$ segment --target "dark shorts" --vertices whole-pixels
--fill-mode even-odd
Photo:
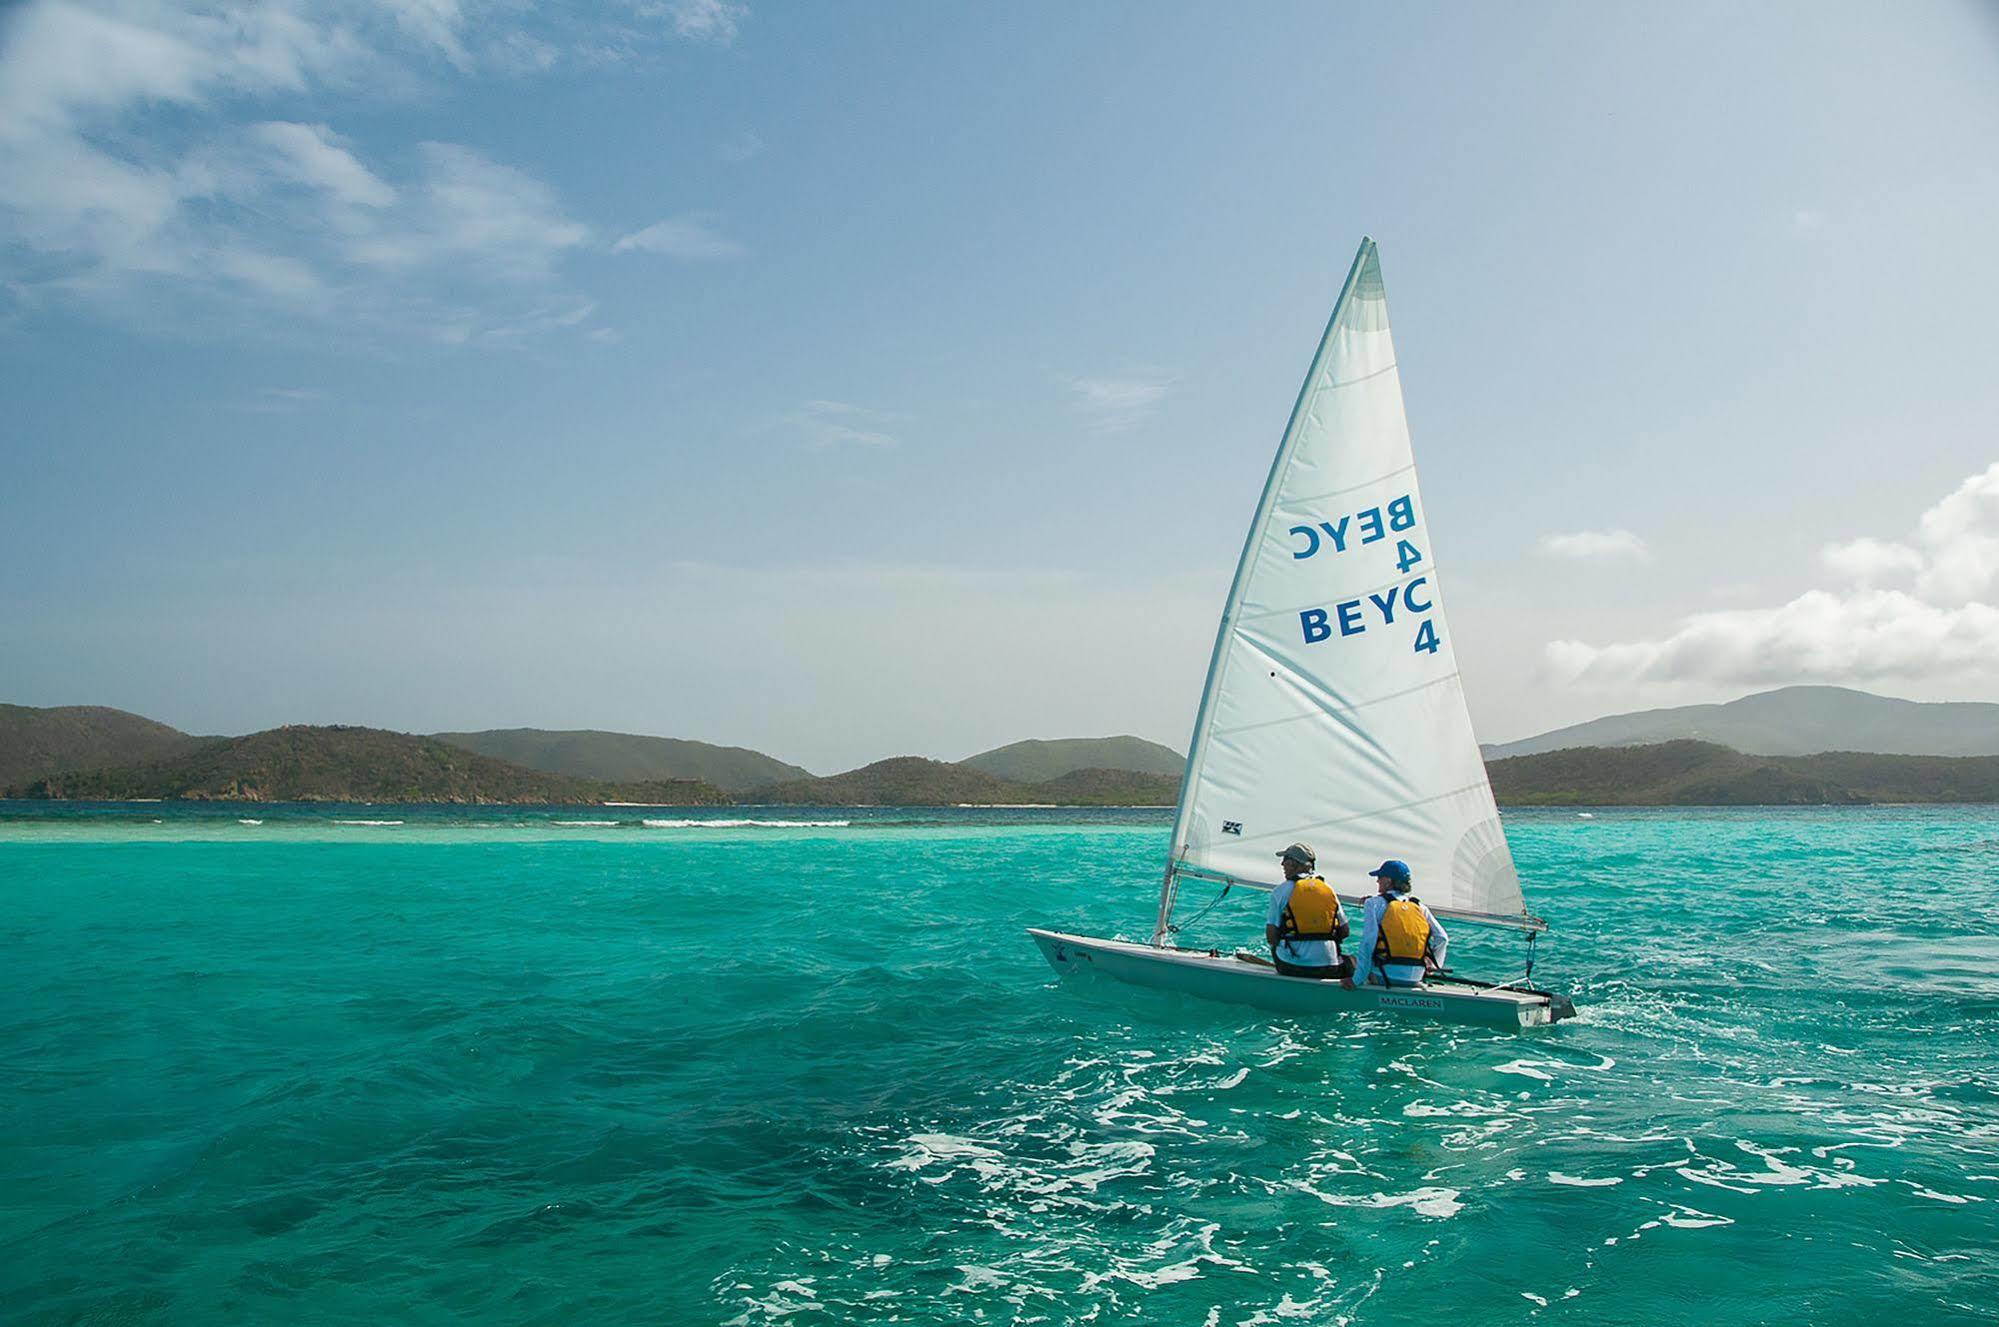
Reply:
[[[1325,967],[1303,966],[1294,965],[1280,960],[1275,963],[1276,971],[1281,975],[1322,980],[1337,980],[1350,975],[1353,969],[1353,960],[1349,957],[1343,956],[1339,965]]]

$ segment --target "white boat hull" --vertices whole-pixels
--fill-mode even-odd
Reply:
[[[1545,1025],[1573,1011],[1565,998],[1546,993],[1439,982],[1401,991],[1368,986],[1349,990],[1337,982],[1279,975],[1272,967],[1249,958],[1213,951],[1168,948],[1029,928],[1029,933],[1055,970],[1065,976],[1101,976],[1149,988],[1298,1015],[1322,1015],[1364,1012],[1512,1029]]]

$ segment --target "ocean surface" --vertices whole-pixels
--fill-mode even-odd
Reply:
[[[1360,1018],[1310,1023],[1054,976],[1021,931],[1030,924],[1139,937],[1148,925],[1169,824],[1156,812],[351,808],[0,805],[0,1319],[12,1323],[840,1323],[1959,1323],[1999,1321],[1999,808],[1513,812],[1506,823],[1534,908],[1552,921],[1534,975],[1578,1000],[1578,1021],[1515,1034]],[[1458,970],[1514,975],[1522,942],[1455,928]],[[1255,944],[1262,921],[1255,897],[1224,902],[1187,940]]]

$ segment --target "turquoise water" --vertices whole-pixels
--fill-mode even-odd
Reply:
[[[1999,1305],[1999,808],[1510,814],[1507,825],[1534,905],[1555,923],[1535,975],[1578,996],[1581,1019],[1519,1035],[1361,1020],[1315,1025],[1055,979],[1020,932],[1028,923],[1138,935],[1147,922],[1167,826],[1156,813],[784,813],[848,826],[714,829],[638,823],[713,812],[595,811],[619,825],[556,825],[579,813],[133,807],[68,812],[0,806],[0,1318],[18,1322],[631,1322],[1658,1323],[1993,1322]],[[1231,899],[1192,940],[1253,941],[1261,916]],[[1517,940],[1456,944],[1459,969],[1511,967]]]

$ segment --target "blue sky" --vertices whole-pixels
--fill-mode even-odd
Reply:
[[[1017,737],[1129,731],[1184,745],[1220,601],[1270,454],[1359,236],[1379,240],[1426,499],[1479,735],[1500,741],[1619,708],[1724,698],[1787,681],[1840,681],[1918,698],[1994,698],[1999,686],[1999,375],[1992,370],[1999,291],[1999,15],[1990,5],[1348,6],[610,4],[582,9],[409,0],[219,6],[28,1],[0,17],[0,447],[0,699],[128,707],[194,731],[239,732],[290,720],[404,727],[597,726],[751,744],[823,770],[903,751],[953,757]]]

